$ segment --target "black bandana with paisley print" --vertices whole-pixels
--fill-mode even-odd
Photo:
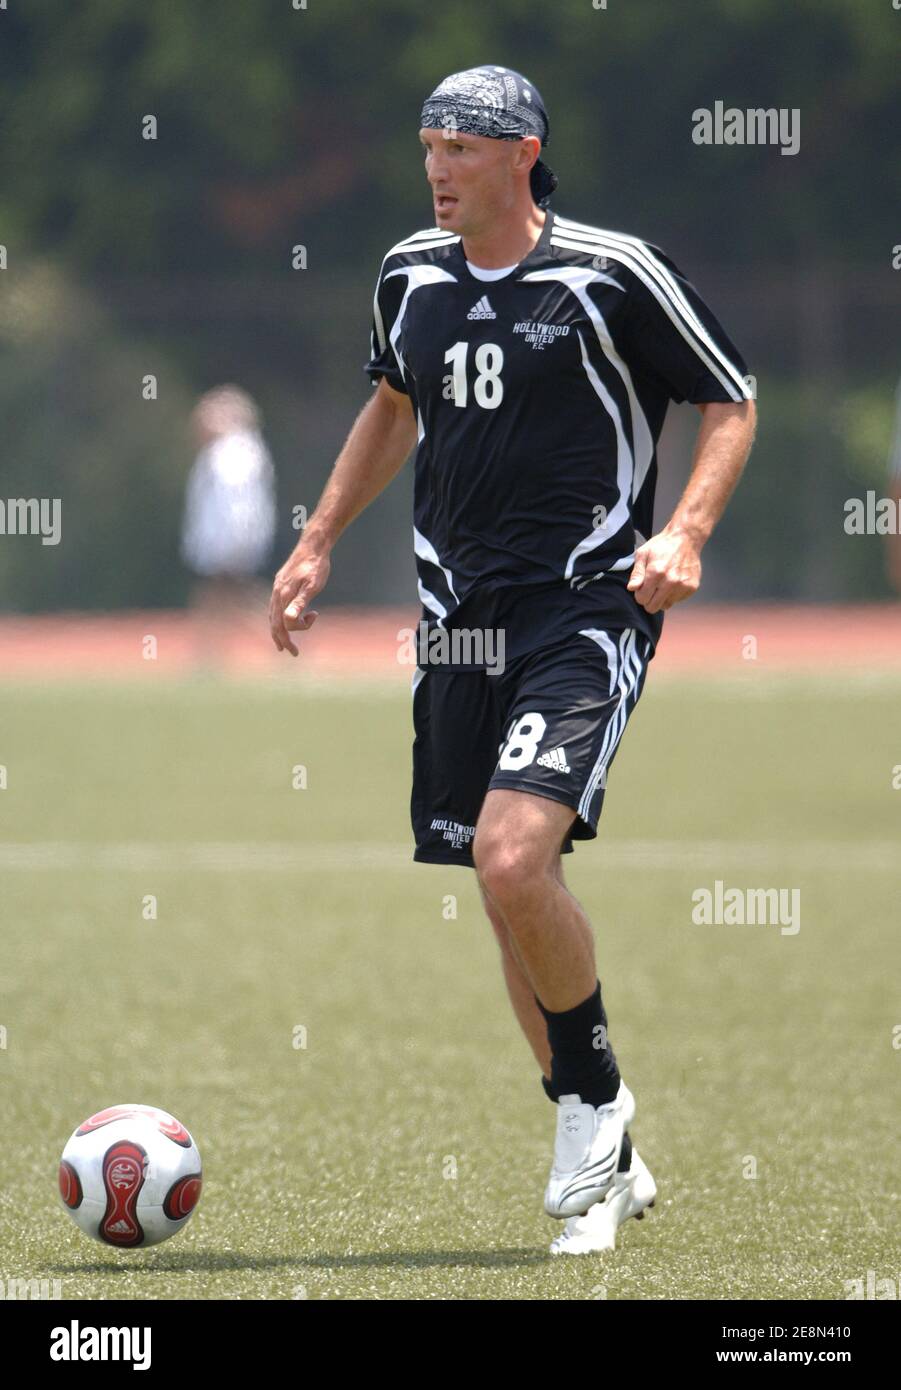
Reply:
[[[444,79],[424,103],[420,120],[421,127],[507,140],[516,140],[535,135],[545,147],[549,139],[549,121],[541,95],[531,82],[512,69],[496,66],[481,66],[450,75]],[[558,182],[557,176],[540,158],[532,168],[530,178],[533,198],[540,208],[546,208]]]

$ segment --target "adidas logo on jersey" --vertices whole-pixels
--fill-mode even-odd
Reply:
[[[473,320],[496,319],[497,315],[492,309],[487,296],[482,296],[469,312],[466,319]]]
[[[569,773],[571,769],[566,760],[565,751],[562,747],[558,747],[540,755],[537,759],[537,763],[552,770],[564,773]]]

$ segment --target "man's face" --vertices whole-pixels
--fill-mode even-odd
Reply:
[[[531,165],[530,145],[540,150],[538,137],[526,137],[518,142],[465,134],[452,129],[423,129],[418,134],[424,150],[426,175],[432,191],[436,226],[461,235],[474,234],[483,230],[513,205],[516,198],[516,171],[527,170]]]

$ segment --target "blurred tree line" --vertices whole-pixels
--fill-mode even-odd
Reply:
[[[841,499],[882,482],[898,372],[898,243],[901,14],[890,1],[778,0],[634,0],[425,4],[418,0],[254,0],[85,1],[12,3],[0,13],[0,236],[7,262],[0,274],[0,496],[62,496],[63,544],[50,549],[10,536],[0,542],[0,604],[20,608],[172,603],[184,599],[186,580],[177,557],[179,507],[191,451],[184,424],[195,395],[220,380],[239,380],[260,400],[281,480],[282,551],[292,544],[291,507],[311,505],[369,386],[365,376],[372,290],[382,255],[396,240],[433,221],[417,140],[421,101],[447,72],[491,61],[523,70],[540,87],[552,118],[547,159],[561,179],[552,205],[565,216],[633,232],[665,247],[710,301],[758,374],[762,423],[755,461],[713,547],[707,595],[840,597],[883,593],[878,542],[844,537]],[[401,601],[414,594],[409,546],[409,478],[406,473],[356,526],[329,588],[331,599]],[[691,139],[693,110],[725,105],[800,109],[801,150],[791,157],[772,147],[698,146]],[[157,400],[141,396],[148,373],[159,380]],[[295,247],[305,247],[305,270],[291,264]]]

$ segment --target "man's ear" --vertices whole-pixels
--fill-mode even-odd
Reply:
[[[527,168],[530,170],[540,157],[541,149],[541,143],[537,136],[523,137],[520,149],[529,154],[534,150],[534,157],[530,158]]]

